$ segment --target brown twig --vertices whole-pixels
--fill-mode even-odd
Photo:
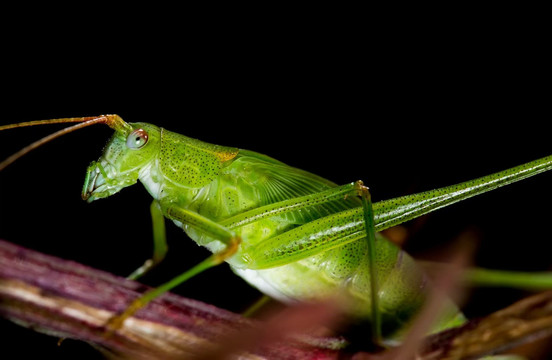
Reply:
[[[439,333],[427,339],[421,360],[429,360],[442,359],[446,360],[459,359],[472,359],[505,351],[526,343],[532,342],[542,338],[552,335],[552,291],[547,291],[523,299],[510,306],[483,318],[472,320],[464,326]]]
[[[69,261],[38,253],[0,240],[0,315],[21,324],[58,337],[78,339],[92,343],[110,357],[126,359],[161,359],[193,358],[214,350],[223,340],[258,327],[259,323],[221,309],[196,301],[169,294],[164,295],[126,321],[122,329],[111,336],[106,336],[105,322],[113,315],[125,309],[128,304],[147,289],[141,284]],[[269,344],[264,344],[240,353],[242,359],[336,359],[338,351],[334,348],[344,344],[340,339],[306,337],[301,339],[293,338]]]
[[[230,349],[239,352],[240,359],[336,359],[345,355],[339,349],[345,345],[343,339],[311,336],[292,336],[285,339],[269,337],[271,341],[254,344],[247,341],[240,342],[240,347],[227,345],[244,334],[255,334],[259,340],[267,335],[267,323],[260,323],[203,303],[169,294],[164,295],[126,321],[123,328],[110,337],[106,337],[105,322],[113,315],[125,309],[128,304],[147,289],[144,285],[69,261],[38,253],[0,240],[0,315],[23,325],[54,336],[77,339],[92,343],[110,357],[120,359],[169,359],[203,357],[207,354],[228,355]],[[552,334],[552,292],[545,292],[528,298],[484,318],[470,321],[466,325],[428,337],[418,359],[469,359],[507,349]],[[313,311],[325,312],[327,307]]]

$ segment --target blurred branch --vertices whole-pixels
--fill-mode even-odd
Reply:
[[[164,295],[126,321],[122,329],[108,338],[105,334],[105,323],[113,315],[125,309],[128,304],[147,289],[144,285],[69,261],[46,255],[0,240],[0,315],[22,325],[53,336],[83,340],[93,344],[109,357],[120,359],[170,359],[199,357],[217,350],[218,345],[233,337],[259,327],[259,323],[221,309],[196,301],[169,294]],[[301,337],[258,346],[240,354],[242,359],[278,359],[284,357],[288,359],[336,359],[338,351],[333,348],[343,344],[339,339]]]
[[[419,359],[425,360],[444,359],[471,359],[486,355],[496,354],[533,341],[552,335],[552,291],[547,291],[523,299],[505,308],[480,319],[473,319],[463,326],[445,331],[427,338],[425,346]]]
[[[337,359],[344,356],[339,349],[345,344],[342,339],[303,335],[263,341],[260,335],[272,332],[270,323],[261,323],[200,302],[169,294],[160,297],[126,321],[122,329],[106,338],[104,325],[111,316],[124,310],[129,303],[148,289],[144,285],[69,261],[38,253],[0,240],[0,315],[20,324],[57,337],[77,339],[91,343],[109,357],[119,359],[140,359],[215,358],[207,354],[215,354],[220,357],[227,356],[230,350],[239,352],[240,359]],[[552,331],[552,292],[545,292],[528,298],[484,318],[470,321],[464,326],[439,333],[425,339],[423,348],[418,355],[418,359],[468,359],[503,350],[550,335]]]

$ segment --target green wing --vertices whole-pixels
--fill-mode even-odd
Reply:
[[[240,169],[240,176],[254,188],[259,201],[258,206],[261,206],[301,196],[323,191],[336,186],[336,184],[321,177],[303,170],[292,167],[264,155],[249,151],[241,150],[235,161]],[[308,222],[321,217],[353,207],[360,206],[359,200],[353,197],[339,201],[335,201],[288,213],[284,215],[287,221],[299,224]]]

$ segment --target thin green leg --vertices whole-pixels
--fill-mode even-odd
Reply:
[[[226,257],[220,253],[211,256],[185,272],[169,281],[156,288],[149,290],[137,299],[132,302],[122,313],[115,316],[110,319],[107,324],[108,334],[120,329],[125,320],[130,317],[153,300],[166,292],[167,292],[191,278],[206,270],[223,262]]]
[[[473,268],[465,270],[465,279],[468,284],[476,286],[496,286],[540,291],[552,289],[552,272],[528,272],[516,271],[498,270],[479,268]]]
[[[154,200],[150,207],[150,211],[152,219],[153,237],[154,242],[153,257],[149,259],[140,267],[127,277],[132,280],[135,280],[142,276],[162,261],[165,257],[168,250],[166,241],[165,220],[161,207],[158,201]]]
[[[122,313],[115,316],[110,319],[107,324],[108,334],[112,333],[121,327],[124,321],[157,297],[179,285],[200,273],[212,267],[220,264],[236,252],[241,240],[234,232],[216,223],[211,220],[191,211],[177,207],[169,203],[165,205],[161,202],[160,209],[165,215],[171,219],[177,220],[202,230],[206,234],[222,242],[227,245],[223,250],[210,256],[206,259],[180,275],[156,288],[149,290],[137,299],[132,302]]]
[[[246,309],[241,315],[247,318],[251,317],[256,314],[259,310],[272,300],[269,296],[265,295],[262,296],[262,297],[253,304]]]
[[[371,308],[372,320],[371,324],[372,330],[372,336],[374,344],[382,344],[382,321],[379,306],[379,291],[376,261],[376,249],[375,240],[376,242],[374,214],[372,206],[371,196],[368,188],[359,183],[359,196],[361,197],[364,213],[364,218],[366,233],[366,239],[368,246],[368,250],[370,277],[371,301]]]
[[[520,271],[500,270],[475,267],[463,270],[463,280],[467,286],[496,287],[500,287],[522,289],[532,291],[540,291],[552,289],[552,271]],[[450,264],[427,261],[417,261],[421,266],[431,273],[439,271],[450,271]]]

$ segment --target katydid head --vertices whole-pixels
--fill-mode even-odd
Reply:
[[[133,124],[127,124],[132,128],[127,131],[116,131],[106,146],[102,155],[98,161],[93,161],[88,168],[82,192],[82,198],[89,202],[110,196],[118,192],[125,187],[135,184],[140,176],[140,172],[148,168],[151,164],[159,148],[160,129],[153,125],[145,123],[135,123]]]

